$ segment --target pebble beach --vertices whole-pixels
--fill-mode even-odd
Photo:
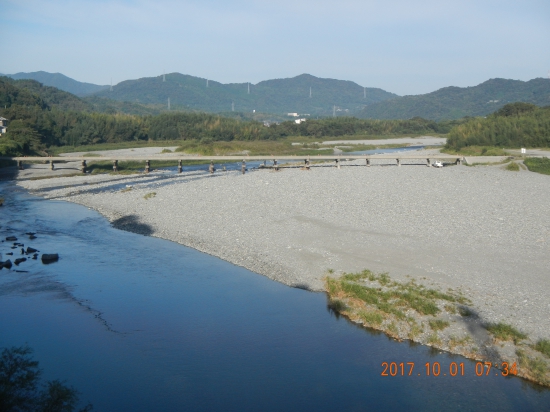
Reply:
[[[147,175],[88,175],[39,180],[19,179],[18,184],[35,194],[48,198],[74,202],[97,210],[119,228],[166,239],[203,251],[288,285],[316,291],[323,291],[323,278],[330,269],[335,275],[367,269],[378,272],[388,272],[392,278],[404,280],[414,278],[425,284],[462,291],[475,305],[483,322],[506,322],[536,338],[550,337],[550,180],[547,176],[525,171],[511,173],[500,166],[452,166],[439,169],[426,167],[424,162],[397,167],[374,161],[372,168],[349,162],[340,169],[330,166],[314,167],[309,171],[299,169],[259,170],[243,175],[237,172],[217,172],[213,175],[200,171],[178,174],[159,170]]]

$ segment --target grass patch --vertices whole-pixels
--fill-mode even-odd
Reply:
[[[458,150],[446,148],[441,149],[441,152],[446,154],[468,156],[506,156],[508,155],[502,148],[489,146],[467,146]]]
[[[530,374],[540,381],[545,382],[547,381],[545,377],[547,370],[547,366],[546,362],[542,359],[538,358],[532,358],[526,355],[524,351],[517,349],[516,354],[518,357],[520,367],[529,370]]]
[[[550,175],[550,158],[526,158],[523,163],[530,171],[543,174]]]
[[[445,304],[445,306],[444,307],[447,312],[451,314],[455,314],[457,313],[457,309],[455,305],[451,304]]]
[[[435,315],[441,311],[435,301],[442,300],[450,302],[466,302],[465,297],[448,293],[443,293],[434,289],[429,289],[412,281],[402,283],[391,280],[387,273],[377,275],[367,269],[359,273],[348,273],[337,279],[325,277],[326,287],[329,295],[349,298],[360,301],[375,308],[384,313],[392,315],[401,320],[405,319],[405,312],[411,309],[422,315]],[[364,285],[366,281],[371,282],[371,285]]]
[[[166,149],[166,148],[162,150],[161,153],[173,153],[173,151],[169,149]]]
[[[533,348],[546,356],[550,358],[550,340],[544,339],[540,339],[533,347]]]
[[[122,193],[128,192],[132,190],[132,187],[127,187],[125,188],[120,190],[121,194]]]
[[[358,313],[360,317],[367,325],[374,325],[378,326],[382,323],[384,318],[383,317],[380,313],[374,312],[368,312],[362,311]]]
[[[515,162],[510,162],[505,168],[505,170],[512,171],[520,171],[520,166]]]
[[[101,155],[97,153],[89,152],[82,154],[82,157],[101,157]]]
[[[448,321],[447,321],[439,319],[435,320],[431,320],[430,319],[429,324],[432,330],[436,331],[445,329],[446,328],[450,325]]]
[[[428,338],[427,342],[430,344],[435,345],[439,345],[441,344],[441,340],[437,334],[438,333],[432,333]]]
[[[151,192],[144,195],[144,199],[147,200],[152,198],[156,196],[156,192]]]
[[[489,324],[486,328],[495,338],[500,340],[507,341],[512,340],[516,345],[520,340],[528,338],[526,337],[528,336],[520,332],[512,326],[504,323]]]

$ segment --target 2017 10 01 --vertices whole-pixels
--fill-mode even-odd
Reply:
[[[465,367],[463,362],[452,362],[449,364],[448,371],[443,371],[441,364],[438,362],[428,362],[424,364],[425,372],[425,376],[465,376]],[[490,376],[492,367],[499,368],[500,375],[504,376],[513,375],[517,375],[517,368],[516,363],[510,364],[506,362],[501,362],[500,369],[498,364],[493,364],[490,362],[477,362],[474,371],[476,376]],[[415,362],[381,362],[382,369],[381,376],[412,376],[415,366]],[[423,374],[417,373],[418,377]],[[495,375],[499,375],[498,371]]]

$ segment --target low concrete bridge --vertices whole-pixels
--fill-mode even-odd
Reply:
[[[129,157],[125,156],[115,157],[80,157],[68,156],[46,157],[0,157],[0,159],[17,161],[19,169],[23,171],[25,162],[41,162],[48,163],[53,171],[55,162],[81,162],[81,171],[85,174],[88,161],[111,161],[113,165],[113,171],[118,171],[118,162],[131,161],[144,161],[145,174],[150,172],[150,161],[174,161],[178,166],[178,172],[182,172],[183,161],[210,161],[209,171],[213,174],[214,164],[242,161],[242,173],[246,171],[246,162],[255,161],[264,161],[264,166],[278,170],[280,166],[279,161],[283,160],[288,161],[303,162],[305,168],[309,169],[312,162],[322,161],[327,162],[335,162],[335,167],[340,168],[342,161],[365,160],[365,166],[371,166],[371,160],[390,160],[400,166],[403,161],[412,160],[425,160],[428,167],[432,167],[432,161],[437,160],[450,163],[461,164],[464,159],[462,156],[456,156],[445,154],[426,155],[394,154],[368,155],[330,155],[308,156],[291,155],[263,156],[202,156],[198,155],[192,156],[149,156],[145,161],[143,157]],[[272,163],[271,167],[267,165],[268,161]]]

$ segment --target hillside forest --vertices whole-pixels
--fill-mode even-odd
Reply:
[[[291,136],[302,136],[316,138],[365,135],[376,136],[394,136],[432,134],[449,134],[448,146],[454,148],[481,144],[512,147],[527,146],[550,147],[550,109],[524,103],[517,103],[506,106],[486,118],[464,118],[457,120],[443,120],[438,122],[417,117],[406,120],[380,120],[339,117],[308,120],[299,124],[289,121],[267,125],[261,122],[237,116],[233,113],[231,117],[215,114],[173,111],[156,114],[128,115],[117,112],[116,107],[107,102],[100,108],[71,94],[52,87],[48,87],[32,80],[15,80],[0,76],[0,116],[9,120],[7,133],[0,137],[0,155],[8,156],[38,154],[47,154],[49,148],[59,146],[74,146],[124,142],[190,140],[205,143],[217,141],[232,141],[279,140]]]
[[[330,137],[348,135],[387,135],[447,133],[456,122],[436,122],[418,118],[407,120],[372,120],[343,117],[310,120],[298,124],[291,120],[266,126],[261,122],[219,115],[196,112],[166,112],[156,115],[134,115],[98,112],[94,106],[71,94],[30,80],[14,80],[3,77],[0,81],[0,116],[9,120],[8,132],[0,138],[0,153],[4,155],[19,155],[45,152],[49,147],[68,145],[72,146],[135,141],[196,140],[203,142],[242,140],[275,140],[291,136]]]

